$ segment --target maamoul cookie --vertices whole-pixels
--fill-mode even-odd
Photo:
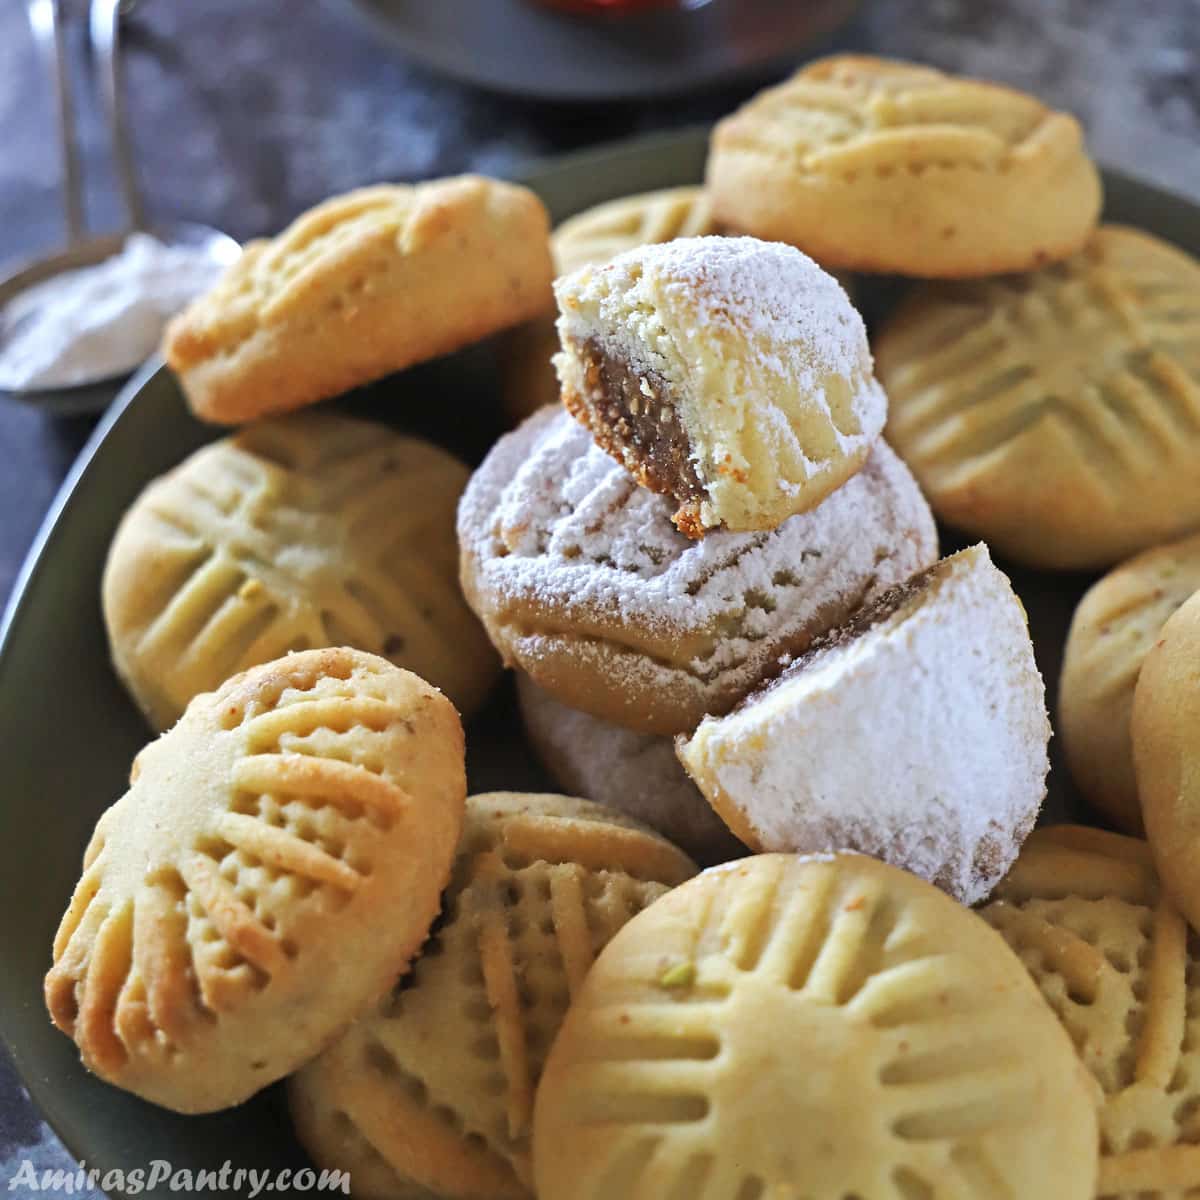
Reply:
[[[964,277],[1027,270],[1076,252],[1094,227],[1101,206],[1101,184],[1076,120],[1016,90],[904,62],[846,54],[813,62],[779,86],[765,90],[715,127],[706,174],[715,218],[734,230],[795,244],[827,266],[926,277]]]
[[[83,873],[55,938],[44,998],[55,1024],[77,1042],[85,1065],[110,1083],[179,1112],[206,1112],[232,1106],[299,1067],[391,987],[427,934],[449,873],[461,827],[466,787],[462,727],[449,701],[422,680],[378,657],[343,648],[304,652],[255,668],[192,701],[179,724],[136,756],[129,791],[100,818],[84,858]]]
[[[637,246],[717,233],[706,191],[699,186],[685,186],[626,196],[594,206],[567,219],[552,232],[551,245],[557,275],[569,273],[589,264],[601,263]],[[514,424],[546,405],[559,402],[559,382],[550,360],[559,349],[553,307],[548,314],[511,331],[504,347],[503,384],[505,410]]]
[[[887,436],[917,477],[940,518],[988,541],[995,550],[1037,567],[1100,568],[1200,527],[1200,351],[1200,264],[1182,251],[1145,233],[1111,224],[1100,229],[1080,254],[1032,275],[923,287],[902,304],[876,341],[878,371],[892,401]]]
[[[1168,618],[1200,588],[1200,535],[1196,535],[1144,552],[1113,570],[1090,589],[1075,611],[1066,645],[1059,694],[1059,731],[1072,775],[1086,798],[1126,832],[1141,833],[1142,822],[1134,771],[1130,726],[1135,688],[1144,659]]]
[[[642,820],[694,856],[699,862],[709,864],[743,856],[745,852],[681,767],[671,738],[637,733],[564,706],[520,672],[517,679],[518,700],[528,741],[555,781],[569,794],[582,796]]]
[[[1096,1194],[1106,1200],[1181,1200],[1200,1191],[1200,956],[1182,915],[1160,888],[1145,842],[1090,828],[1059,826],[1035,830],[1011,871],[981,915],[1000,932],[1019,955],[1072,1037],[1082,1060],[1102,1089],[1100,1174]]]
[[[529,189],[475,175],[417,184],[372,186],[331,199],[307,212],[274,240],[250,243],[212,291],[197,300],[167,328],[162,351],[198,417],[221,423],[239,423],[320,401],[429,358],[444,354],[547,310],[553,273],[546,208]]]
[[[412,971],[375,1014],[359,1022],[289,1082],[290,1102],[299,1136],[320,1166],[351,1171],[355,1197],[388,1200],[413,1194],[479,1198],[526,1197],[531,1186],[530,1131],[535,1090],[549,1046],[593,959],[622,925],[696,870],[686,856],[644,826],[598,805],[562,796],[498,793],[471,797],[442,919]]]
[[[1200,593],[1194,595],[1167,621],[1145,659],[1135,690],[1132,732],[1137,789],[1147,836],[1161,880],[1194,929],[1200,930]]]
[[[710,1200],[933,1200],[1093,1200],[1097,1166],[1097,1127],[1092,1086],[1065,1033],[1015,956],[984,922],[916,877],[862,856],[841,854],[816,860],[769,854],[711,869],[673,891],[622,929],[597,960],[563,1025],[546,1065],[534,1113],[534,1163],[539,1200],[651,1200],[700,1197]]]
[[[593,442],[589,433],[560,408],[543,410],[496,444],[463,493],[458,522],[464,592],[502,655],[562,703],[638,732],[666,734],[692,730],[705,713],[725,712],[760,680],[778,669],[779,656],[800,651],[818,634],[841,622],[871,597],[936,559],[936,534],[928,508],[902,463],[880,442],[865,468],[813,511],[790,518],[774,531],[749,534],[718,531],[692,542],[671,525],[674,503],[647,490]]]
[[[771,529],[793,514],[810,510],[863,466],[887,416],[887,399],[874,377],[865,326],[838,283],[794,247],[747,238],[687,238],[632,250],[601,266],[584,268],[555,282],[562,350],[555,358],[565,406],[643,485],[678,501],[674,524],[691,537],[721,525],[735,531]]]
[[[1034,824],[1046,791],[1050,726],[1023,609],[1006,576],[993,565],[984,545],[959,552],[887,592],[843,627],[819,639],[777,677],[723,718],[706,717],[690,739],[678,739],[679,758],[708,800],[743,842],[755,850],[816,852],[850,848],[908,869],[970,905],[985,897],[1004,874]]]
[[[104,613],[115,667],[156,730],[171,725],[194,695],[211,690],[236,672],[294,650],[346,644],[384,656],[445,690],[466,717],[478,706],[500,669],[483,631],[466,606],[458,584],[454,512],[469,471],[436,446],[377,425],[322,412],[262,422],[201,450],[147,488],[124,518],[109,553],[103,584]]]

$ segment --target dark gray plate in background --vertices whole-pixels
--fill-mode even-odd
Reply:
[[[183,1117],[149,1105],[93,1079],[80,1067],[74,1045],[50,1026],[40,992],[55,928],[79,873],[81,855],[96,817],[122,792],[130,761],[149,733],[110,669],[99,606],[99,583],[106,550],[121,514],[144,485],[218,432],[191,419],[169,372],[151,367],[134,379],[103,420],[70,473],[30,553],[0,629],[0,741],[4,754],[4,788],[0,796],[0,1031],[35,1102],[70,1149],[97,1169],[139,1167],[163,1158],[179,1169],[298,1166],[305,1161],[291,1134],[278,1086],[233,1111],[204,1117]],[[349,409],[433,437],[475,462],[500,429],[492,347],[485,345],[381,382],[341,402]],[[609,197],[695,181],[701,177],[706,145],[704,130],[628,143],[545,164],[526,176],[558,219]],[[507,684],[467,732],[472,790],[547,786],[523,746]],[[1067,624],[1087,577],[1010,571],[1028,609],[1039,659],[1053,696]],[[1107,216],[1150,229],[1200,255],[1200,207],[1109,172]],[[1048,816],[1085,815],[1055,757]],[[877,312],[896,291],[891,281],[869,281],[859,291],[864,308]]]
[[[552,9],[530,0],[353,0],[354,6],[383,35],[410,56],[455,79],[497,91],[533,98],[566,101],[611,101],[681,94],[739,79],[782,71],[800,52],[842,25],[858,7],[859,0],[714,0],[695,8],[668,8],[623,14],[581,14]]]

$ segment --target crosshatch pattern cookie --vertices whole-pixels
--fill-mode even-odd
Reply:
[[[946,74],[929,67],[862,56],[839,56],[813,62],[783,84],[761,93],[715,128],[707,167],[714,217],[734,230],[793,243],[827,266],[928,277],[962,277],[1028,270],[1077,251],[1096,223],[1101,203],[1100,177],[1084,149],[1080,126],[1072,116],[1049,109],[1033,97],[1002,86]]]
[[[1061,826],[1036,830],[992,903],[981,912],[1016,951],[1069,1032],[1084,1063],[1103,1089],[1099,1196],[1104,1200],[1181,1200],[1200,1192],[1200,958],[1183,916],[1160,888],[1147,845],[1142,841],[1083,827]]]
[[[147,488],[123,520],[109,554],[103,585],[104,611],[115,667],[156,729],[171,725],[194,695],[211,690],[234,673],[293,650],[345,644],[385,656],[446,691],[466,717],[479,705],[500,668],[481,628],[466,606],[458,584],[453,513],[469,472],[461,463],[437,447],[377,425],[330,414],[309,413],[261,423],[203,449]]]
[[[1161,879],[1193,927],[1200,931],[1200,737],[1200,594],[1195,594],[1167,621],[1145,659],[1135,690],[1132,732],[1137,786],[1146,832]]]
[[[817,639],[813,646],[725,717],[706,717],[690,738],[678,738],[678,757],[708,800],[746,844],[757,850],[813,852],[854,849],[912,871],[969,905],[983,899],[1003,876],[1034,824],[1046,792],[1050,727],[1024,611],[1009,582],[981,545],[958,553],[884,593],[843,627]]]
[[[706,865],[745,855],[745,848],[735,839],[679,764],[671,738],[636,733],[561,704],[518,672],[517,693],[527,740],[553,778],[568,794],[586,797],[647,823]]]
[[[692,537],[719,526],[738,531],[772,529],[792,514],[811,510],[865,463],[887,417],[887,399],[874,377],[865,327],[839,283],[794,247],[747,238],[705,237],[636,248],[603,265],[585,268],[555,281],[562,351],[554,358],[566,407],[643,486],[676,499],[675,525]]]
[[[496,793],[469,798],[465,826],[440,922],[412,971],[375,1015],[365,1019],[290,1081],[289,1095],[299,1134],[319,1165],[350,1170],[356,1196],[390,1198],[424,1188],[441,1195],[495,1198],[528,1196],[531,1182],[529,1139],[534,1093],[550,1045],[595,956],[628,920],[696,871],[688,858],[645,826],[597,805],[563,796]],[[368,1166],[369,1187],[360,1185],[359,1166]]]
[[[813,511],[791,518],[774,531],[749,534],[715,531],[695,542],[681,535],[671,523],[672,502],[647,490],[595,444],[587,431],[561,410],[545,410],[499,441],[470,482],[460,505],[458,522],[464,592],[503,656],[563,704],[639,732],[665,734],[692,730],[705,713],[725,712],[762,678],[778,670],[780,655],[798,652],[878,593],[936,559],[936,534],[929,510],[907,471],[881,442],[866,467]]]
[[[129,791],[101,817],[84,857],[83,874],[56,935],[44,996],[55,1024],[77,1042],[85,1065],[109,1082],[180,1113],[231,1107],[302,1064],[391,987],[427,934],[447,880],[462,823],[465,782],[462,726],[450,703],[422,680],[375,656],[339,649],[304,652],[251,670],[193,701],[179,723],[135,758]]]
[[[1200,473],[1194,468],[1200,449],[1200,264],[1182,251],[1143,232],[1112,225],[1103,227],[1076,257],[1028,276],[923,287],[899,307],[876,341],[877,367],[891,402],[887,437],[912,469],[941,519],[988,541],[995,550],[1037,567],[1102,568],[1151,545],[1177,537],[1200,525]]]
[[[912,875],[861,856],[843,854],[818,860],[768,854],[710,870],[669,894],[619,932],[594,965],[553,1047],[537,1098],[534,1127],[535,1176],[540,1200],[574,1200],[586,1178],[590,1200],[651,1200],[666,1196],[740,1200],[798,1196],[813,1200],[1019,1197],[1023,1200],[1093,1200],[1097,1161],[1097,1129],[1092,1088],[1069,1040],[1015,956],[983,921]]]
[[[1144,661],[1168,618],[1200,588],[1200,534],[1145,552],[1114,569],[1087,592],[1074,614],[1065,650],[1059,696],[1059,731],[1072,775],[1086,798],[1127,832],[1141,833],[1142,822],[1137,793],[1130,729],[1136,684]]]
[[[549,309],[552,272],[547,212],[529,189],[477,176],[463,176],[415,185],[378,185],[336,197],[307,212],[274,240],[252,242],[216,285],[169,325],[163,352],[198,417],[220,423],[239,423],[320,401],[437,355],[447,353]]]
[[[566,274],[589,264],[606,262],[618,254],[643,245],[717,233],[706,192],[699,186],[685,186],[623,197],[595,206],[564,221],[552,234],[551,243],[557,274]],[[559,401],[559,382],[550,361],[560,347],[554,324],[554,308],[545,315],[512,331],[503,351],[503,386],[505,409],[514,424],[542,407]]]

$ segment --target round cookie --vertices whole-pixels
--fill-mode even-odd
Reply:
[[[517,693],[527,739],[553,779],[571,795],[583,796],[647,823],[706,865],[742,856],[745,852],[684,771],[669,737],[639,734],[562,705],[520,672],[517,678]]]
[[[1167,621],[1145,659],[1135,690],[1132,733],[1137,789],[1147,836],[1161,880],[1193,927],[1200,930],[1200,593],[1194,595]]]
[[[176,726],[136,756],[127,793],[101,816],[85,855],[82,874],[56,935],[44,994],[52,1020],[78,1044],[85,1066],[110,1083],[180,1113],[208,1112],[235,1105],[303,1064],[390,988],[427,935],[449,874],[461,827],[466,788],[462,726],[449,701],[422,680],[377,657],[343,648],[300,653],[253,669],[194,699]]]
[[[1134,770],[1130,728],[1135,687],[1144,660],[1167,619],[1200,588],[1200,534],[1149,550],[1119,566],[1091,587],[1075,611],[1066,645],[1060,684],[1058,730],[1072,775],[1086,798],[1126,832],[1141,833],[1142,823]]]
[[[1200,263],[1182,251],[1143,232],[1109,224],[1072,259],[1031,275],[919,288],[894,314],[875,343],[878,371],[892,402],[886,435],[917,477],[939,518],[988,541],[994,550],[1033,566],[1070,569],[1101,568],[1200,526],[1200,474],[1194,467],[1200,448]]]
[[[992,564],[985,545],[959,552],[884,594],[846,625],[819,639],[784,671],[723,718],[706,717],[691,737],[677,739],[680,760],[707,799],[743,842],[755,850],[817,852],[849,848],[908,869],[969,905],[983,899],[1003,876],[1034,824],[1046,792],[1050,728],[1024,611],[1006,576]]]
[[[874,377],[865,327],[839,283],[794,247],[747,238],[705,237],[636,248],[601,266],[584,268],[555,282],[562,350],[554,359],[566,407],[643,486],[677,500],[676,527],[694,537],[720,525],[734,531],[771,530],[790,516],[813,508],[863,466],[886,421],[887,399]]]
[[[779,86],[764,91],[714,128],[706,176],[715,218],[734,230],[795,244],[829,267],[927,277],[969,277],[1027,270],[1076,252],[1094,227],[1101,207],[1101,179],[1085,150],[1079,122],[1016,90],[899,61],[845,54],[813,62]]]
[[[115,668],[156,730],[172,725],[193,696],[215,688],[236,672],[294,650],[344,644],[382,655],[444,689],[466,717],[479,706],[500,669],[483,631],[466,606],[458,584],[454,513],[469,471],[446,451],[375,424],[327,413],[308,413],[261,423],[199,450],[178,467],[148,486],[124,517],[108,555],[102,589],[105,620]]]
[[[635,821],[589,802],[561,796],[496,793],[471,797],[441,920],[413,969],[375,1014],[362,1020],[288,1083],[291,1108],[300,1138],[321,1167],[349,1170],[359,1198],[434,1194],[483,1198],[526,1197],[531,1186],[530,1135],[534,1093],[551,1043],[594,958],[622,925],[696,870],[686,855]]]
[[[236,424],[321,401],[417,363],[457,349],[545,311],[551,304],[552,266],[547,210],[527,188],[477,176],[461,176],[412,185],[377,185],[338,196],[305,213],[274,240],[251,242],[214,287],[170,323],[162,350],[198,417],[219,423]]]
[[[1002,934],[1024,963],[1072,1037],[1083,1061],[1104,1093],[1100,1114],[1101,1152],[1098,1196],[1120,1200],[1169,1200],[1194,1194],[1200,1186],[1200,963],[1197,944],[1179,911],[1161,889],[1145,842],[1088,828],[1055,825],[1034,831],[1012,870],[981,915]]]
[[[813,511],[790,518],[774,531],[753,534],[716,531],[694,542],[671,524],[672,502],[645,489],[592,441],[590,434],[561,409],[546,409],[496,444],[464,492],[458,520],[463,590],[508,664],[518,666],[561,703],[638,732],[666,734],[692,730],[704,714],[728,711],[752,686],[777,669],[780,655],[798,652],[873,596],[936,559],[936,532],[927,506],[905,468],[881,442],[866,467]]]
[[[565,220],[551,234],[551,246],[557,274],[569,273],[589,264],[601,263],[637,246],[717,233],[706,192],[699,186],[685,186],[626,196],[594,206]],[[503,347],[503,391],[505,411],[516,424],[542,407],[560,401],[559,382],[550,361],[559,348],[552,305],[550,312],[511,331]]]
[[[713,1200],[798,1196],[819,1200],[888,1197],[1019,1197],[1023,1200],[1093,1200],[1097,1165],[1097,1130],[1092,1088],[1068,1038],[1017,959],[984,922],[914,876],[862,856],[841,854],[817,860],[770,854],[711,869],[672,892],[620,930],[593,967],[551,1051],[534,1110],[534,1164],[539,1200],[644,1200],[705,1195]]]

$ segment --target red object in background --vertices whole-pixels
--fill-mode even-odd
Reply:
[[[580,13],[619,15],[625,13],[654,8],[696,8],[708,0],[666,0],[536,0],[544,6]]]

